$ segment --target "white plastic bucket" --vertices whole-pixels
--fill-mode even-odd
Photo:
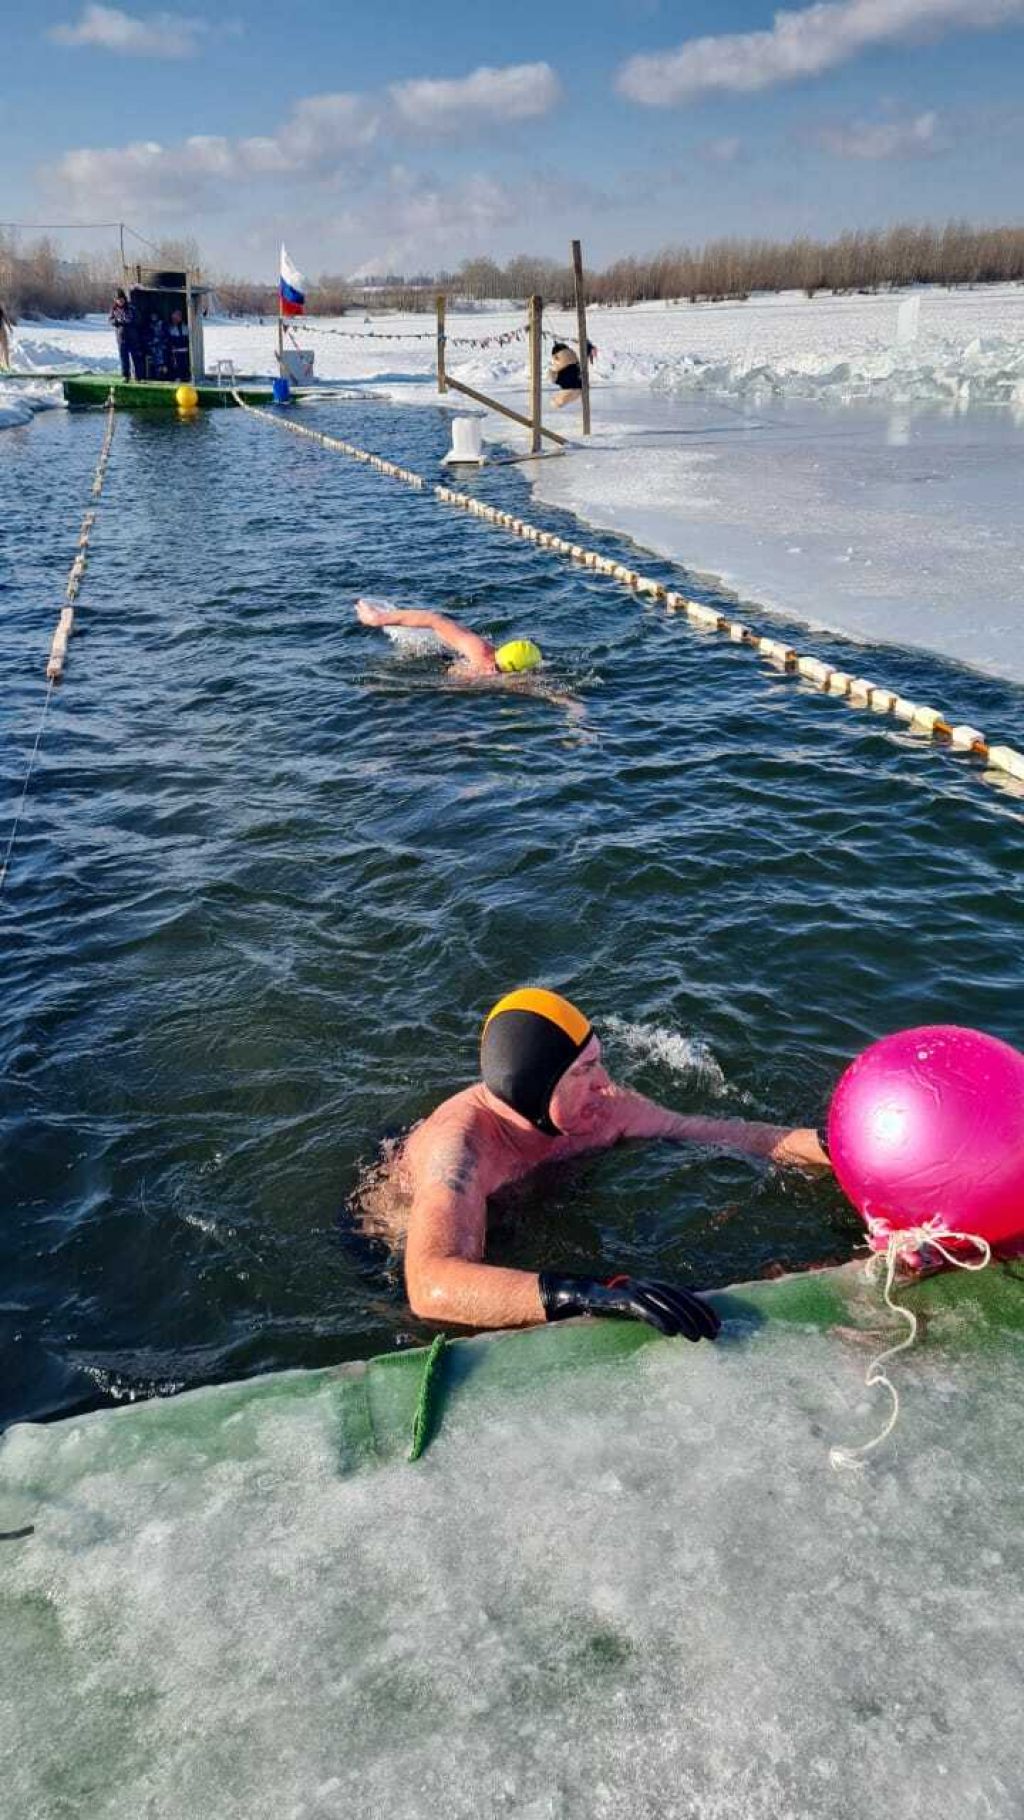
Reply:
[[[443,459],[445,464],[471,463],[482,464],[485,458],[482,447],[482,419],[478,416],[455,416],[452,420],[452,447]]]

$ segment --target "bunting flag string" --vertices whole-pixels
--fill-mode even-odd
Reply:
[[[436,330],[424,331],[388,332],[370,329],[365,331],[337,329],[325,327],[307,317],[303,320],[301,332],[305,335],[311,333],[359,341],[378,340],[393,342],[426,341],[434,342],[437,338]],[[518,328],[480,337],[444,335],[445,346],[484,348],[505,346],[525,339],[530,332],[527,324]],[[554,342],[563,338],[547,330],[542,330],[543,340]],[[285,334],[295,335],[293,323],[285,323]]]

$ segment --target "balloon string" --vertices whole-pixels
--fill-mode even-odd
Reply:
[[[918,1317],[912,1310],[894,1301],[892,1294],[896,1269],[900,1259],[929,1246],[938,1252],[947,1264],[959,1269],[977,1271],[985,1268],[991,1261],[991,1248],[987,1240],[978,1235],[954,1231],[944,1226],[940,1215],[921,1226],[890,1231],[885,1249],[868,1260],[864,1273],[870,1281],[876,1276],[878,1264],[885,1263],[883,1300],[892,1313],[907,1322],[909,1330],[904,1338],[878,1355],[868,1367],[864,1380],[866,1388],[883,1387],[891,1398],[891,1409],[886,1423],[877,1435],[858,1447],[833,1446],[828,1458],[833,1469],[863,1469],[867,1455],[887,1440],[898,1422],[900,1408],[899,1393],[883,1368],[894,1357],[913,1346],[917,1337]],[[974,1246],[979,1254],[973,1261],[959,1256],[947,1248],[952,1242]]]

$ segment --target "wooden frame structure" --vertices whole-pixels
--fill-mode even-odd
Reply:
[[[437,386],[441,395],[452,390],[513,420],[531,431],[531,454],[540,454],[544,437],[563,448],[570,446],[568,438],[546,427],[543,422],[542,380],[543,348],[542,342],[543,300],[538,294],[530,297],[528,307],[529,351],[529,412],[528,416],[452,377],[446,367],[446,295],[439,292],[436,297],[437,331]],[[579,352],[583,433],[589,436],[591,429],[588,347],[581,241],[573,240],[571,247]]]
[[[538,296],[531,297],[529,304],[531,398],[531,416],[526,416],[503,403],[455,379],[446,370],[446,296],[438,292],[436,299],[437,321],[437,383],[440,394],[453,390],[509,418],[531,431],[531,454],[540,453],[544,436],[563,448],[569,446],[568,439],[545,427],[542,420],[541,373],[543,300]]]

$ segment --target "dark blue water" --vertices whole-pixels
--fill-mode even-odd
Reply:
[[[976,769],[882,721],[840,707],[590,575],[236,411],[183,420],[121,417],[65,684],[55,696],[0,916],[3,1068],[0,1417],[43,1416],[120,1396],[367,1354],[426,1331],[405,1310],[393,1259],[360,1235],[349,1204],[381,1143],[472,1077],[479,1019],[501,991],[530,980],[564,989],[592,1014],[623,1077],[684,1109],[814,1122],[844,1061],[880,1032],[927,1019],[973,1022],[1020,1044],[1022,805],[981,782]],[[859,1226],[833,1186],[669,1148],[635,1147],[527,1184],[498,1211],[491,1256],[523,1265],[612,1266],[711,1284],[851,1254]],[[1,833],[5,836],[43,699],[42,669],[101,436],[100,418],[54,414],[5,437],[0,455]],[[493,635],[532,634],[587,710],[582,729],[551,703],[508,691],[451,687],[438,664],[404,662],[350,615],[359,591],[443,605]],[[316,423],[432,475],[449,438],[441,415],[354,403],[319,406]],[[888,651],[885,679],[1020,741],[1020,696],[925,657]],[[481,495],[524,508],[525,480],[514,466],[475,477]],[[614,537],[586,541],[626,555]]]

